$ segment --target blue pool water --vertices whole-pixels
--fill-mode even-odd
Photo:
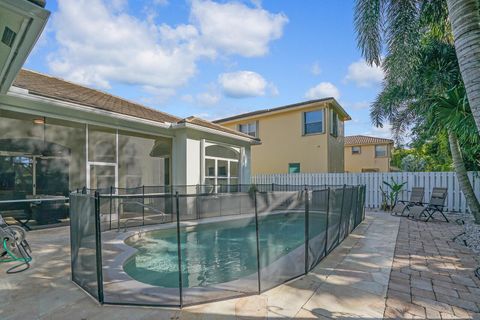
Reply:
[[[257,273],[257,263],[255,219],[242,219],[204,224],[181,229],[181,249],[183,287],[204,287],[209,285],[227,282]],[[124,271],[138,281],[157,286],[175,288],[179,287],[177,244],[177,238],[176,229],[167,229],[148,232],[140,239],[132,240],[127,239],[126,243],[139,251],[124,264]],[[289,213],[287,214],[273,214],[259,218],[259,231],[260,263],[262,267],[267,266],[303,244],[305,239],[305,222],[303,213]],[[319,226],[310,230],[310,239],[324,231],[324,215],[311,215],[309,219],[312,226]]]

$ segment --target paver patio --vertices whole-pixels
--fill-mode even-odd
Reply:
[[[368,212],[365,221],[338,247],[308,275],[273,289],[261,295],[206,304],[178,310],[174,309],[106,306],[101,306],[70,281],[70,250],[68,228],[61,228],[30,232],[29,238],[33,248],[35,260],[31,270],[15,275],[5,275],[6,266],[0,266],[0,319],[217,319],[282,319],[286,318],[317,319],[341,318],[346,319],[415,318],[455,317],[466,318],[477,316],[472,312],[479,307],[480,283],[472,275],[472,270],[477,262],[466,248],[441,239],[450,239],[460,228],[451,224],[413,222],[387,214]]]
[[[387,307],[385,311],[385,318],[467,319],[471,318],[480,319],[480,280],[474,274],[474,269],[480,265],[480,258],[469,249],[450,240],[462,231],[462,227],[454,223],[446,223],[438,221],[425,223],[402,218],[401,220],[387,297]]]

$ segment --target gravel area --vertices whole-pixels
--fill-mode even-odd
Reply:
[[[455,223],[463,223],[463,232],[465,233],[459,235],[455,240],[458,243],[465,245],[470,248],[476,253],[480,255],[480,225],[475,223],[474,218],[471,214],[451,214],[452,218],[451,220]],[[452,217],[456,216],[455,218]]]

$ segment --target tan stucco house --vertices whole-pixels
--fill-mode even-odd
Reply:
[[[260,139],[262,144],[252,146],[252,174],[294,173],[339,172],[344,172],[344,156],[343,152],[344,140],[344,122],[351,119],[347,113],[333,97],[303,102],[270,109],[266,109],[233,116],[215,121],[214,122]]]
[[[345,172],[389,172],[393,170],[390,164],[391,160],[391,153],[393,149],[394,142],[390,139],[359,135],[353,136],[346,136],[345,139],[344,153],[345,163]]]

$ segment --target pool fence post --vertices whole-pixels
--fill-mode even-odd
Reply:
[[[110,188],[109,211],[110,209],[109,222],[109,230],[111,230],[112,226],[112,200],[113,190],[113,186],[110,187]]]
[[[366,185],[363,185],[362,188],[362,207],[361,205],[362,211],[362,222],[365,218],[365,211],[366,195]]]
[[[348,226],[348,234],[350,234],[350,229],[351,215],[351,211],[349,215]],[[351,207],[353,204],[353,195],[352,193],[351,202]],[[355,224],[355,217],[354,219],[354,226]],[[353,194],[353,190],[352,188],[352,192]]]
[[[272,186],[271,191],[275,191],[275,186],[273,182],[271,185],[271,188]]]
[[[183,306],[183,289],[182,268],[181,248],[180,225],[180,221],[179,200],[179,195],[178,191],[176,191],[175,196],[176,207],[177,227],[177,248],[179,271],[179,305],[181,309]]]
[[[344,208],[345,194],[346,189],[346,185],[344,183],[342,193],[342,198],[340,214],[340,221],[338,231],[338,243],[340,243],[340,234],[342,227],[342,218],[344,218],[344,214],[343,212]]]
[[[259,236],[259,229],[258,218],[257,197],[257,191],[255,188],[254,193],[254,201],[255,211],[254,209],[255,215],[256,236],[256,244],[257,262],[258,290],[258,294],[261,294],[261,287],[260,266],[260,257]]]
[[[96,265],[97,281],[98,297],[99,303],[103,304],[104,302],[103,284],[102,261],[102,251],[101,238],[100,215],[100,193],[97,191],[95,191],[94,198],[94,204],[95,227],[95,234],[96,256]]]
[[[142,185],[142,226],[146,225],[145,224],[145,185]]]
[[[330,201],[330,186],[327,190],[327,200],[326,217],[326,221],[325,240],[325,257],[328,253],[328,238],[329,220]]]
[[[309,192],[307,188],[305,186],[305,198],[304,196],[305,202],[305,274],[307,274],[309,269],[309,258],[308,254],[309,246]]]

